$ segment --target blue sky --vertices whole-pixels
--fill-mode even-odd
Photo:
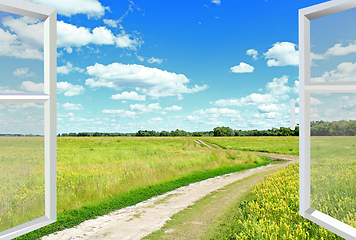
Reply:
[[[57,79],[58,133],[71,132],[135,132],[142,129],[159,131],[181,129],[188,131],[208,131],[217,126],[228,126],[234,129],[268,129],[273,127],[290,126],[290,99],[298,99],[298,9],[324,2],[311,0],[237,0],[154,1],[142,0],[30,0],[36,3],[56,8],[58,12],[58,75]],[[0,60],[2,68],[1,92],[43,92],[43,22],[32,19],[1,13],[0,46]],[[349,81],[356,67],[354,59],[356,50],[355,33],[347,30],[355,24],[350,20],[355,14],[351,12],[311,22],[313,62],[312,76],[315,81],[333,81],[340,77]],[[1,104],[0,130],[5,133],[40,133],[43,128],[43,104]],[[318,94],[312,102],[315,109],[325,112],[328,104],[327,96]],[[346,95],[336,98],[341,102],[333,107],[350,111],[354,105],[343,108],[343,97],[349,97],[348,102],[353,101],[353,95]],[[315,119],[326,117],[320,111]],[[347,26],[339,22],[350,22]]]

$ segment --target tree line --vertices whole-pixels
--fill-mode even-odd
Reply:
[[[356,136],[356,120],[350,120],[348,121],[343,120],[339,121],[334,121],[330,122],[320,121],[312,121],[310,124],[310,129],[311,136]]]
[[[288,128],[282,127],[278,128],[274,128],[266,130],[234,130],[229,127],[222,127],[216,127],[211,131],[201,131],[189,132],[182,130],[177,129],[173,131],[160,131],[162,132],[151,130],[140,130],[135,133],[113,133],[95,132],[63,133],[57,135],[60,137],[102,137],[104,136],[109,137],[124,136],[147,137],[167,137],[190,136],[194,137],[211,136],[217,136],[215,137],[224,136],[299,136],[299,127],[297,126],[295,130],[291,130],[288,126]]]

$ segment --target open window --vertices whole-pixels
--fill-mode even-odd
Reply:
[[[356,214],[355,210],[356,196],[356,182],[354,182],[356,165],[356,126],[352,126],[356,121],[356,106],[353,105],[356,100],[356,75],[349,67],[356,67],[355,54],[351,49],[356,43],[356,37],[352,24],[356,24],[356,0],[334,0],[299,10],[299,41],[300,63],[299,68],[300,88],[299,92],[300,150],[300,215],[337,234],[345,239],[356,239]],[[344,36],[345,42],[340,44],[342,33],[351,33],[355,36]],[[318,52],[318,48],[323,47],[324,44],[324,49]],[[350,16],[355,18],[350,21]],[[345,30],[349,26],[349,31]]]
[[[0,121],[0,195],[0,239],[11,239],[35,230],[56,221],[57,208],[56,197],[56,138],[57,132],[56,119],[57,107],[56,98],[57,46],[57,14],[55,9],[50,8],[21,0],[0,0],[0,11],[11,14],[43,20],[43,52],[44,74],[43,84],[44,90],[40,92],[33,92],[25,91],[9,93],[4,92],[0,93],[0,114],[1,118],[6,118],[1,111],[7,111],[15,113],[9,119],[12,124],[1,126],[4,121]],[[37,124],[41,128],[33,128]],[[20,110],[20,115],[14,112]]]

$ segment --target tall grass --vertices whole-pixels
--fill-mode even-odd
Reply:
[[[356,159],[355,155],[356,151],[356,137],[331,137],[311,137],[311,207],[331,216],[356,228],[356,212],[354,207],[356,204]]]
[[[274,174],[269,176],[263,181],[255,186],[254,190],[245,200],[238,203],[231,208],[224,216],[217,230],[213,239],[257,239],[264,240],[271,239],[276,240],[283,239],[287,240],[322,239],[343,239],[336,235],[300,216],[299,213],[299,164],[289,166]]]
[[[9,228],[35,219],[39,217],[44,216],[45,212],[44,177],[44,141],[43,137],[0,137],[0,232]]]
[[[57,199],[58,221],[48,226],[25,235],[18,239],[36,239],[41,236],[76,225],[85,220],[108,213],[114,210],[140,202],[154,196],[197,181],[223,174],[268,164],[269,161],[250,153],[244,153],[236,151],[213,150],[202,147],[189,138],[163,138],[97,137],[69,138],[59,137],[57,145]],[[30,196],[40,185],[33,181],[24,188]],[[16,222],[8,221],[7,225],[3,225],[5,229],[15,226]],[[22,195],[17,191],[13,199]],[[36,159],[43,162],[43,158]],[[38,215],[43,216],[43,211]],[[42,146],[39,150],[44,151]],[[8,189],[4,189],[5,194]]]
[[[267,137],[205,137],[199,138],[205,141],[216,145],[221,147],[225,149],[229,149],[246,151],[250,151],[263,152],[285,154],[290,155],[294,155],[299,156],[299,137],[291,136],[284,137],[282,136],[275,137],[273,136],[269,136]]]
[[[215,233],[215,239],[343,239],[299,215],[299,163],[288,167],[268,177],[262,182],[256,185],[253,191],[244,201],[236,203],[222,219]],[[311,137],[311,206],[316,209],[356,228],[356,212],[354,207],[356,203],[356,159],[355,155],[356,149],[356,137]]]

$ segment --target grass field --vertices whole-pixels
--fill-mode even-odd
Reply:
[[[19,225],[45,215],[44,194],[44,141],[43,137],[0,137],[0,232],[13,226]]]
[[[220,219],[216,226],[213,239],[342,239],[342,238],[307,220],[299,215],[299,163],[288,167],[267,178],[256,186],[247,198],[233,204]],[[356,137],[311,137],[311,206],[319,210],[356,228],[356,216],[354,207],[356,203],[356,159],[355,154]]]
[[[234,151],[212,150],[196,145],[191,138],[133,138],[127,137],[69,138],[59,137],[58,141],[57,154],[57,196],[58,218],[57,222],[25,235],[18,239],[33,239],[63,229],[74,226],[85,220],[108,213],[114,210],[137,203],[154,196],[187,184],[226,173],[268,164],[266,159],[253,154]],[[43,172],[39,172],[39,168],[43,170],[43,154],[40,158],[35,155],[28,159],[24,158],[20,155],[16,155],[16,166],[6,157],[13,152],[26,153],[21,147],[26,138],[12,138],[6,140],[10,144],[14,141],[19,141],[17,148],[8,149],[9,152],[3,152],[0,169],[8,169],[10,165],[14,171],[21,165],[36,162],[35,166],[23,178],[26,183],[20,186],[27,192],[23,193],[14,187],[18,177],[8,175],[4,190],[0,192],[1,204],[13,203],[16,209],[24,209],[20,211],[4,211],[0,219],[1,231],[19,224],[14,219],[20,219],[31,211],[23,207],[26,201],[22,202],[17,202],[23,195],[33,196],[39,192],[44,197],[43,182],[30,180],[43,178]],[[30,216],[31,220],[44,215],[44,210],[37,212],[36,217]],[[35,143],[32,147],[43,153],[43,144],[40,149]],[[13,193],[11,198],[3,200],[8,192]],[[42,204],[34,203],[43,207],[42,197]]]
[[[334,136],[330,137],[311,137],[311,205],[312,207],[348,224],[356,227],[356,212],[354,207],[356,203],[356,137],[343,137]]]
[[[199,138],[205,141],[211,143],[226,149],[249,151],[263,152],[285,154],[290,155],[294,155],[299,156],[299,137],[290,136],[286,137],[279,136],[277,137],[268,137],[205,137]]]

